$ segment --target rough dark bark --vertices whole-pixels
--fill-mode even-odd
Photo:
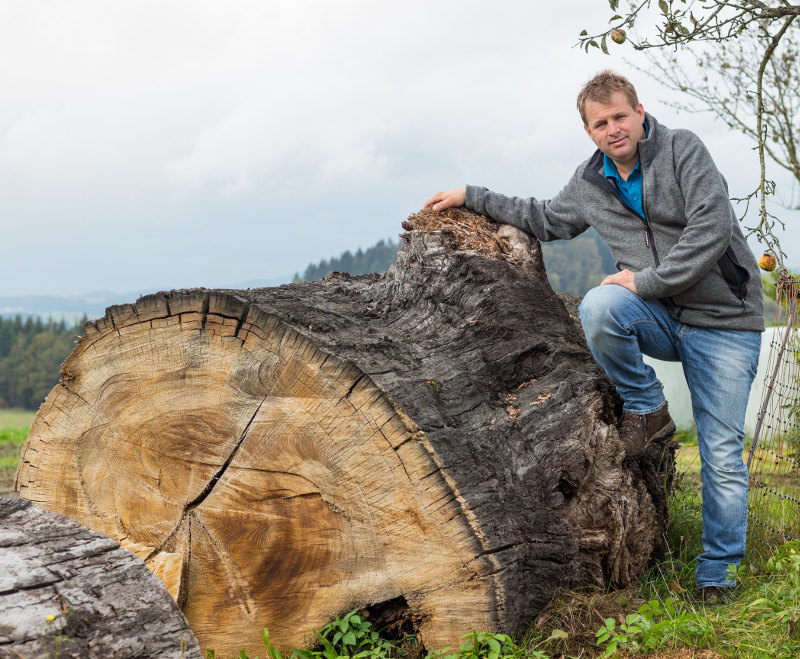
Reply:
[[[119,543],[63,516],[43,510],[22,499],[0,497],[0,658],[69,657],[131,657],[201,657],[200,649],[185,618],[162,584],[133,553],[119,548]]]
[[[397,263],[382,276],[334,275],[324,281],[245,291],[174,291],[140,298],[135,304],[109,308],[105,318],[86,326],[86,334],[62,369],[62,381],[42,407],[25,446],[16,481],[21,495],[101,530],[134,549],[165,582],[182,607],[202,643],[227,652],[256,644],[263,625],[280,646],[303,643],[311,629],[356,606],[396,610],[402,603],[428,648],[457,645],[462,634],[474,628],[519,633],[558,589],[587,585],[628,586],[663,548],[666,514],[663,474],[670,472],[672,452],[660,445],[639,462],[625,462],[614,424],[619,403],[607,378],[593,360],[572,317],[547,283],[539,244],[511,227],[499,227],[466,211],[422,212],[409,219]]]

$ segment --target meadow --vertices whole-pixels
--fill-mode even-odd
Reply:
[[[737,573],[739,584],[736,598],[726,605],[706,606],[699,602],[694,582],[694,560],[701,548],[700,489],[700,468],[696,435],[691,431],[681,431],[675,436],[678,443],[678,476],[671,500],[671,519],[666,560],[652,566],[635,588],[607,592],[595,589],[562,592],[532,622],[527,635],[518,639],[466,629],[462,647],[422,651],[413,637],[385,638],[357,611],[350,612],[315,633],[319,644],[310,650],[278,650],[270,645],[267,629],[264,633],[265,647],[242,649],[239,659],[262,656],[271,659],[338,659],[351,657],[361,659],[479,659],[579,659],[601,657],[647,657],[673,659],[732,657],[751,659],[800,657],[800,545],[791,543],[771,552],[751,550]],[[19,452],[34,416],[33,412],[0,409],[0,493],[11,491]],[[216,657],[212,649],[205,649],[207,659]]]

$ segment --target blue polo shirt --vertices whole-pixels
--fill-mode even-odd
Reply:
[[[628,177],[626,181],[619,175],[616,166],[611,158],[604,154],[604,174],[607,179],[613,179],[619,196],[623,203],[634,211],[643,219],[645,219],[642,202],[642,176],[640,164],[638,160]],[[649,128],[646,122],[644,123],[645,133],[645,137],[649,133]]]

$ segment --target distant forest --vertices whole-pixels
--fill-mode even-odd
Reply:
[[[556,241],[543,244],[542,248],[549,282],[554,289],[567,292],[578,298],[591,288],[600,283],[607,275],[616,271],[615,263],[610,251],[594,229],[590,229],[579,237],[570,241]],[[294,281],[311,281],[325,278],[333,272],[344,272],[354,275],[384,272],[394,263],[401,243],[381,240],[375,245],[364,250],[360,248],[353,254],[349,250],[336,257],[321,261],[317,264],[309,264],[301,276],[296,273]]]
[[[75,345],[76,336],[82,333],[82,322],[71,327],[64,322],[44,322],[39,318],[4,318],[0,315],[0,408],[14,408],[37,409],[54,386],[58,383],[60,367]],[[564,291],[578,297],[597,284],[607,275],[616,271],[614,261],[608,248],[592,228],[591,229],[572,241],[556,241],[542,245],[548,278],[554,289]],[[309,281],[323,278],[335,271],[356,275],[386,271],[396,258],[401,242],[381,240],[375,245],[364,250],[359,248],[355,253],[347,251],[339,256],[307,266],[302,277],[295,275],[295,281]],[[778,271],[764,277],[765,291],[766,317],[768,321],[775,317],[774,284]]]
[[[348,250],[337,257],[333,257],[329,260],[324,259],[317,264],[309,264],[303,273],[302,278],[299,274],[295,275],[294,281],[313,281],[325,278],[333,272],[342,272],[354,275],[384,272],[395,262],[400,246],[400,241],[395,242],[391,240],[380,240],[377,244],[364,250],[360,248],[353,254]]]
[[[575,239],[567,241],[560,240],[542,244],[542,248],[548,280],[554,290],[566,292],[576,297],[582,297],[588,290],[597,285],[608,275],[617,271],[614,259],[608,247],[592,227]]]
[[[12,319],[0,318],[0,408],[14,408],[37,409],[51,390],[58,382],[60,367],[73,348],[76,336],[80,331],[80,326],[68,326],[64,321],[46,323],[39,319],[28,318],[24,320],[18,316]]]
[[[69,326],[62,321],[57,323],[18,317],[10,319],[0,317],[0,408],[16,407],[36,410],[58,381],[60,366],[74,347],[76,335],[81,333],[81,325]],[[554,288],[580,296],[610,273],[615,271],[614,262],[607,247],[594,231],[590,230],[575,240],[554,242],[542,245],[549,281]],[[346,251],[339,256],[308,265],[301,276],[295,275],[295,281],[309,281],[321,279],[336,271],[356,275],[386,271],[396,259],[401,241],[382,240],[371,247],[354,252]]]

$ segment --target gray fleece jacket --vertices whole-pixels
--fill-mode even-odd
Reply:
[[[729,200],[727,185],[701,140],[688,130],[669,130],[647,113],[648,136],[639,142],[644,220],[619,199],[614,183],[604,177],[603,154],[599,151],[579,166],[570,181],[552,200],[503,196],[478,186],[467,186],[466,206],[497,221],[514,225],[544,242],[575,237],[592,225],[610,248],[619,268],[633,270],[638,294],[643,298],[658,298],[665,304],[672,317],[686,324],[708,327],[760,331],[764,329],[762,286],[757,262],[747,244]]]

